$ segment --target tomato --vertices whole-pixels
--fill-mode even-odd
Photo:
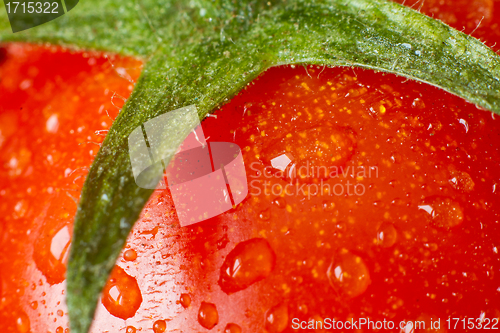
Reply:
[[[68,326],[63,294],[63,282],[73,219],[80,190],[91,163],[106,133],[119,111],[124,99],[128,97],[141,70],[142,62],[134,59],[111,56],[107,59],[103,54],[90,52],[82,53],[56,47],[9,44],[1,49],[2,60],[0,90],[0,197],[2,254],[0,261],[0,285],[2,290],[0,324],[2,331],[11,332],[46,331]]]
[[[235,142],[242,150],[248,179],[249,197],[234,209],[209,220],[182,229],[178,224],[173,201],[168,191],[156,191],[144,209],[126,244],[99,304],[92,332],[180,331],[269,332],[292,332],[294,327],[311,323],[354,320],[393,321],[396,326],[405,321],[441,322],[443,332],[447,317],[500,318],[498,192],[500,169],[499,121],[492,115],[438,89],[395,76],[350,68],[331,69],[316,67],[272,68],[202,124],[209,141]],[[12,44],[2,48],[0,132],[0,168],[2,232],[0,327],[7,332],[64,332],[69,326],[64,300],[64,268],[78,195],[84,178],[106,132],[132,88],[142,66],[139,60],[92,53],[78,53],[60,48]],[[475,13],[484,13],[483,25],[474,31],[491,43],[496,40],[495,22],[496,1],[466,2],[460,11],[449,2],[424,4],[423,9],[453,23],[478,21]]]

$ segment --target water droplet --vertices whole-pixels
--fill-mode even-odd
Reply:
[[[153,325],[153,329],[154,333],[161,333],[165,332],[167,325],[165,320],[156,320]]]
[[[274,252],[267,241],[262,238],[255,238],[240,243],[229,253],[221,267],[219,282],[220,287],[226,294],[230,294],[242,290],[255,283],[267,277],[274,268],[276,257]]]
[[[137,254],[135,250],[131,249],[129,249],[125,251],[123,257],[126,261],[133,261],[137,258]]]
[[[390,247],[394,245],[397,239],[397,232],[395,228],[391,223],[385,222],[379,227],[379,228],[377,232],[377,243],[382,247],[386,248]]]
[[[240,326],[236,324],[232,323],[228,323],[225,328],[224,333],[241,333],[242,331]]]
[[[474,188],[475,184],[470,175],[466,172],[459,171],[455,170],[451,170],[450,173],[450,177],[449,181],[453,188],[459,191],[466,192],[471,192]]]
[[[18,317],[16,321],[16,323],[17,329],[19,333],[26,333],[30,332],[30,322],[29,318],[26,313],[22,312],[21,312]]]
[[[61,317],[65,314],[64,313],[60,308],[58,311],[57,309],[57,315]]]
[[[184,308],[188,308],[190,306],[191,302],[191,296],[188,294],[181,294],[180,299],[180,303]]]
[[[336,224],[336,229],[340,232],[345,232],[347,229],[347,224],[345,222],[341,221],[337,223]]]
[[[36,301],[34,301],[30,303],[30,307],[34,310],[36,310],[38,306],[38,302]]]
[[[218,241],[217,239],[217,249],[220,250],[225,248],[229,242],[229,238],[226,232]]]
[[[438,250],[438,245],[435,243],[424,243],[424,246],[430,250],[434,252]]]
[[[203,302],[202,302],[199,309],[198,316],[198,321],[200,325],[209,330],[216,326],[218,323],[218,312],[215,305],[211,303]]]
[[[396,152],[393,152],[390,157],[390,159],[391,159],[393,163],[399,164],[401,163],[403,159],[400,153]]]
[[[133,326],[127,326],[126,331],[126,333],[136,333],[136,328]]]
[[[287,305],[282,303],[275,306],[270,309],[266,312],[265,319],[265,327],[268,333],[279,333],[283,331],[287,328],[288,324],[288,309]]]
[[[322,205],[323,210],[326,211],[333,211],[335,208],[335,203],[333,202],[324,201]]]
[[[422,100],[423,99],[418,98],[415,98],[412,103],[412,106],[413,108],[424,109],[426,105],[425,104]]]
[[[123,319],[133,317],[140,306],[142,302],[142,296],[139,287],[135,278],[129,275],[119,266],[115,266],[107,283],[103,290],[102,297],[102,302],[106,309],[114,316]]]
[[[270,216],[270,214],[269,210],[265,210],[259,213],[259,218],[263,220],[269,220]]]
[[[35,250],[33,254],[33,258],[38,268],[46,278],[47,282],[52,285],[64,281],[65,277],[67,256],[68,256],[71,239],[71,233],[68,225],[59,225],[59,228],[52,228],[44,224],[35,244]]]
[[[464,217],[463,212],[459,204],[451,199],[449,198],[437,197],[433,199],[425,199],[423,203],[418,206],[419,209],[425,211],[431,223],[438,227],[449,228],[456,226],[462,223]]]
[[[282,209],[286,207],[286,202],[284,198],[282,197],[276,197],[278,198],[274,199],[272,203],[276,205],[277,207],[282,208]]]
[[[275,172],[275,176],[290,181],[299,181],[305,183],[309,183],[336,176],[345,163],[350,160],[355,151],[355,140],[353,131],[348,128],[339,127],[328,124],[297,132],[289,133],[273,142],[263,149],[262,154],[264,162],[269,164]]]
[[[371,281],[369,271],[361,257],[353,254],[345,249],[343,249],[338,252],[328,269],[327,274],[330,284],[334,289],[341,292],[348,297],[351,298],[358,296],[364,293]]]
[[[63,333],[64,331],[63,327],[60,326],[56,328],[56,333]]]

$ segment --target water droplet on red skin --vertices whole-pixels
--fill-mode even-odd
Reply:
[[[285,199],[281,197],[276,197],[278,198],[274,199],[272,203],[278,207],[284,209],[286,207],[286,203]]]
[[[167,326],[166,325],[166,321],[164,320],[156,320],[153,325],[153,329],[154,333],[161,333],[165,332]]]
[[[188,294],[181,294],[179,302],[184,308],[188,308],[191,304],[191,296]]]
[[[259,213],[259,218],[265,221],[270,219],[270,214],[269,210],[265,210]]]
[[[126,333],[136,333],[136,328],[133,326],[127,326],[126,331]]]
[[[392,223],[384,222],[379,228],[377,232],[377,244],[381,246],[381,247],[388,248],[392,246],[396,243],[397,237],[397,232]]]
[[[104,306],[108,311],[109,313],[118,318],[125,319],[133,317],[140,306],[142,302],[142,296],[139,287],[135,278],[129,275],[119,266],[115,266],[106,285],[104,287],[101,300]]]
[[[341,293],[349,298],[353,298],[362,294],[365,292],[371,282],[370,278],[370,274],[366,265],[362,259],[358,256],[353,254],[345,249],[341,249],[335,257],[328,269],[327,274],[330,284],[335,290]]]
[[[280,333],[286,329],[288,325],[288,306],[283,303],[275,306],[268,310],[265,315],[265,328],[268,333]]]
[[[355,152],[356,145],[353,131],[349,129],[327,124],[296,132],[288,133],[281,138],[273,142],[269,143],[262,153],[265,162],[274,169],[275,175],[289,181],[298,181],[302,183],[310,183],[336,176],[339,168],[343,167],[347,161],[349,161]],[[315,143],[314,145],[306,144],[311,141]]]
[[[19,333],[26,333],[30,332],[30,327],[31,325],[30,320],[27,314],[23,312],[21,312],[18,316],[16,320],[16,324],[17,330]]]
[[[126,261],[133,261],[137,258],[137,254],[135,250],[131,249],[129,249],[124,252],[123,257]]]
[[[257,282],[269,276],[275,265],[276,256],[266,239],[260,238],[255,238],[240,243],[229,253],[220,269],[220,273],[219,284],[222,290],[227,294],[231,294],[244,289]]]
[[[38,268],[46,278],[47,282],[51,285],[61,283],[65,278],[67,257],[69,253],[69,248],[71,241],[71,231],[68,223],[62,223],[55,227],[51,227],[47,224],[42,227],[41,232],[35,244],[35,250],[33,253],[33,258]]]
[[[242,331],[240,326],[236,324],[232,323],[228,323],[225,328],[224,333],[241,333]]]
[[[460,204],[450,198],[437,196],[436,197],[424,199],[422,203],[418,206],[420,210],[425,212],[427,217],[431,224],[437,227],[442,228],[448,228],[455,227],[459,225],[463,222],[464,218],[464,214]]]
[[[456,170],[450,170],[450,177],[449,182],[455,190],[457,190],[463,192],[470,192],[474,190],[475,183],[474,182],[471,177],[467,172],[464,172]]]
[[[198,321],[200,325],[209,330],[216,326],[218,323],[219,318],[218,317],[218,312],[216,307],[213,303],[202,302],[198,313]]]

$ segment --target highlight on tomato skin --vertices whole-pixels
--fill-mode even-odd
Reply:
[[[450,317],[500,318],[498,195],[500,148],[497,139],[500,123],[494,116],[437,89],[390,75],[355,69],[333,69],[312,66],[270,69],[202,125],[209,140],[235,142],[243,149],[251,195],[234,210],[191,227],[178,228],[174,204],[167,190],[155,192],[130,236],[100,302],[92,331],[167,332],[178,330],[240,332],[292,332],[292,320],[324,322],[327,317],[342,320],[357,318],[433,321]],[[68,332],[68,318],[64,300],[64,269],[77,200],[87,171],[111,123],[131,91],[143,64],[138,60],[95,53],[78,53],[56,47],[9,44],[0,49],[0,107],[0,196],[1,230],[0,283],[0,328],[6,332]],[[426,1],[420,8],[460,28],[462,23],[491,46],[498,38],[498,1],[482,0],[460,4]],[[272,168],[271,160],[286,153],[302,165],[324,172],[323,166],[337,166],[334,172],[291,182]],[[244,271],[246,278],[224,287],[224,271],[235,272],[241,257],[252,265],[263,260],[268,264]],[[326,118],[338,133],[333,139],[322,134]],[[279,147],[272,149],[269,142],[279,142]],[[245,246],[251,239],[258,247]]]

